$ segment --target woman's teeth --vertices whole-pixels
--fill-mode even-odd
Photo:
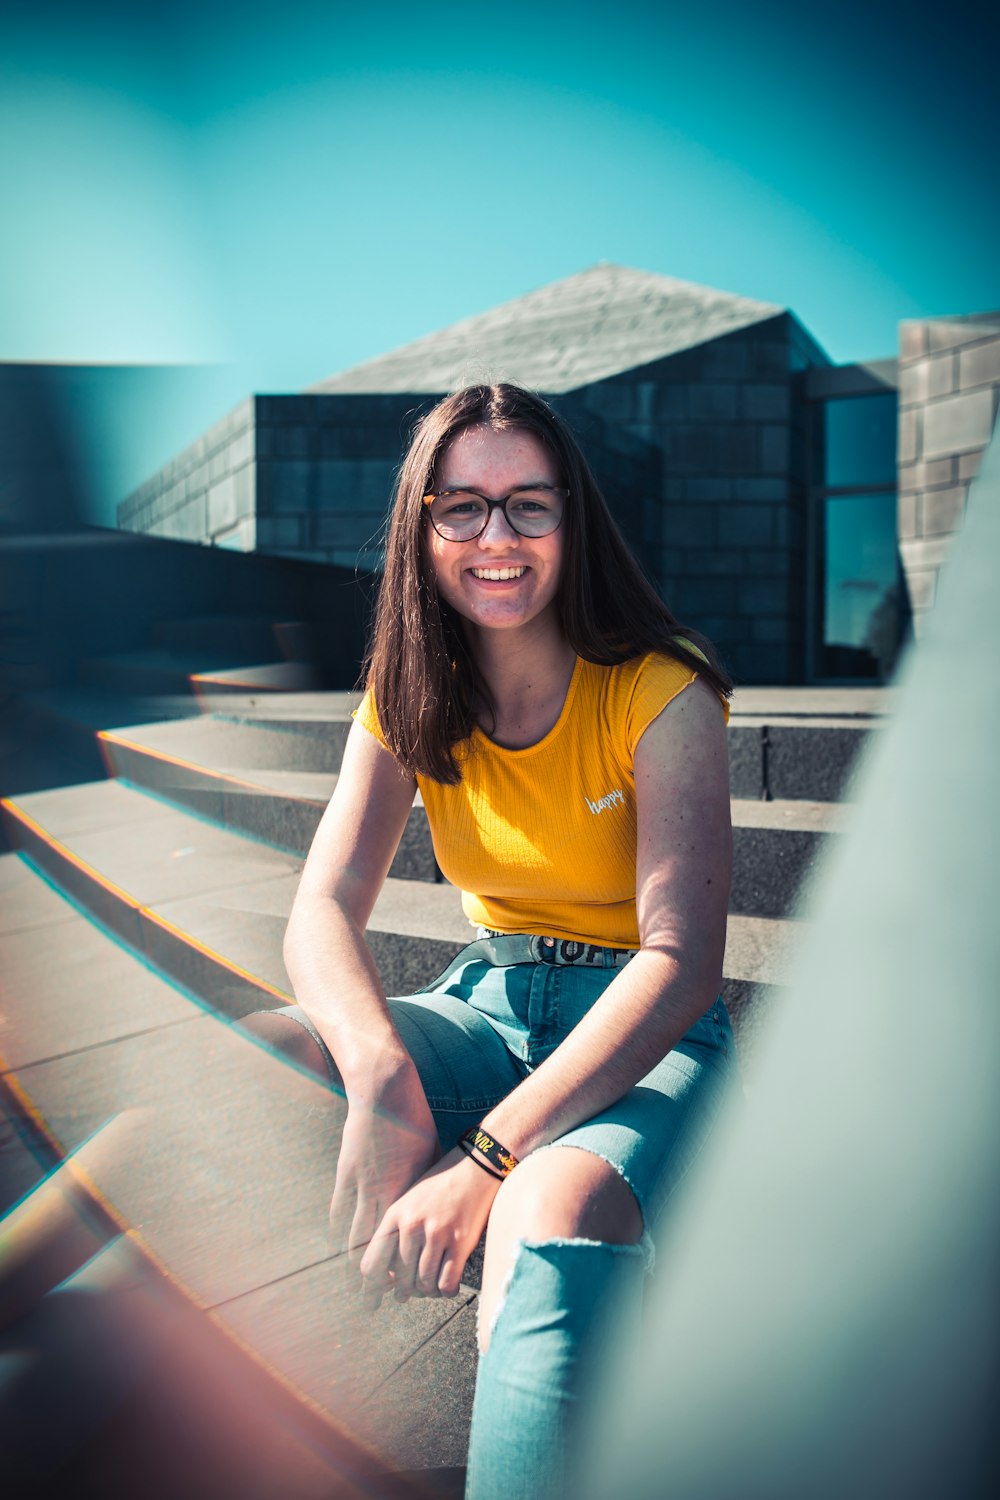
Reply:
[[[524,566],[516,567],[484,568],[475,568],[471,570],[475,577],[492,581],[502,581],[519,578],[526,570]]]

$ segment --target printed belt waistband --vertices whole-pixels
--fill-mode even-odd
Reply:
[[[610,947],[579,941],[531,934],[503,934],[480,928],[481,937],[466,950],[469,958],[477,957],[496,966],[506,966],[523,963],[546,963],[560,965],[583,965],[601,968],[624,967],[639,950]]]

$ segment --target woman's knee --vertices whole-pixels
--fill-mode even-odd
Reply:
[[[321,1046],[306,1027],[281,1010],[256,1012],[240,1019],[238,1028],[247,1033],[278,1057],[313,1073],[328,1084],[332,1081],[328,1059]]]
[[[490,1226],[513,1228],[518,1238],[534,1241],[562,1238],[581,1238],[617,1245],[639,1243],[644,1228],[641,1210],[633,1192],[616,1168],[599,1156],[574,1146],[559,1147],[540,1151],[525,1159],[503,1184],[491,1214]]]

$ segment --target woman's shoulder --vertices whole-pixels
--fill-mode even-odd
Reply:
[[[628,755],[632,754],[639,739],[654,718],[699,675],[696,666],[655,649],[610,667],[586,662],[586,675],[593,701],[592,706]],[[697,648],[685,643],[697,656],[701,655]],[[723,708],[728,719],[727,705],[723,699]]]
[[[606,665],[584,662],[585,672],[592,686],[605,697],[626,700],[638,691],[677,690],[692,680],[697,674],[696,668],[662,651],[650,651],[614,665]]]

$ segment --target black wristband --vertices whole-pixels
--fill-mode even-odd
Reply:
[[[498,1142],[480,1126],[473,1126],[465,1132],[458,1143],[463,1150],[493,1175],[503,1179],[518,1165],[518,1159]]]

